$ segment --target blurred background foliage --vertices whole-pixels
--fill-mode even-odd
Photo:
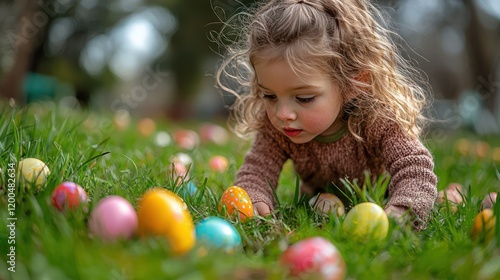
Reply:
[[[196,117],[203,118],[225,115],[225,102],[214,86],[214,74],[221,59],[219,46],[209,40],[211,34],[219,31],[226,19],[242,11],[257,1],[217,0],[112,0],[108,1],[88,0],[0,0],[0,93],[3,99],[12,99],[23,105],[46,97],[100,111],[112,111],[124,110],[141,117],[165,117],[176,119]],[[448,129],[456,129],[466,126],[481,134],[500,134],[500,72],[499,67],[500,51],[500,0],[379,0],[374,1],[393,22],[391,26],[403,40],[396,39],[402,53],[427,75],[431,87],[429,93],[435,99],[431,114],[439,119],[447,120],[434,125]]]

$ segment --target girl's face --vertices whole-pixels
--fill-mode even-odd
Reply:
[[[342,126],[340,117],[343,101],[339,88],[329,76],[318,70],[305,74],[297,75],[286,61],[281,60],[276,62],[258,62],[254,65],[260,94],[264,100],[267,115],[274,127],[285,135],[293,142],[298,144],[309,142],[317,136],[328,136],[337,131]]]

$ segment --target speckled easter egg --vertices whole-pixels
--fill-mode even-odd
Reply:
[[[140,236],[164,236],[168,241],[173,252],[177,254],[183,254],[190,250],[195,245],[195,229],[191,215],[187,209],[186,205],[182,199],[172,192],[161,188],[154,188],[145,192],[139,201],[138,211],[139,227],[138,231]]]
[[[345,214],[345,209],[344,205],[340,199],[336,196],[330,193],[321,193],[314,197],[309,200],[309,205],[314,209],[316,213],[321,214],[325,214],[332,213],[339,217]]]
[[[85,203],[87,200],[87,195],[83,188],[79,185],[73,182],[63,182],[54,189],[51,196],[52,200],[52,205],[57,209],[61,211],[68,209],[72,209],[78,207],[81,203]]]
[[[495,230],[496,218],[494,215],[493,209],[490,208],[483,210],[475,217],[473,225],[471,229],[471,237],[473,240],[488,241],[492,240],[495,234]]]
[[[18,168],[17,177],[21,185],[26,189],[30,189],[32,185],[36,186],[37,190],[42,189],[45,185],[47,181],[47,177],[50,175],[50,171],[48,167],[45,163],[38,159],[34,158],[27,158],[19,161]]]
[[[490,192],[489,194],[485,196],[481,203],[481,210],[487,209],[489,208],[493,208],[494,205],[497,199],[497,193],[495,192]]]
[[[218,248],[223,249],[227,252],[231,253],[241,247],[241,236],[233,225],[227,221],[221,218],[217,217],[208,217],[199,222],[196,226],[196,237],[197,243],[201,246],[207,246],[210,248]]]
[[[214,156],[209,159],[209,165],[212,171],[218,172],[222,173],[226,171],[228,167],[229,163],[227,158],[223,156],[217,155],[219,156]]]
[[[290,276],[299,278],[300,279],[318,279],[339,280],[344,279],[346,272],[346,266],[342,256],[336,247],[329,241],[322,237],[312,237],[298,242],[289,247],[280,257],[280,263],[288,269]]]
[[[227,213],[232,216],[236,216],[237,210],[239,213],[239,218],[242,222],[254,215],[254,211],[252,202],[246,191],[242,188],[237,186],[232,186],[224,191],[219,204],[219,212],[223,211],[223,206],[225,206]]]
[[[123,197],[113,195],[104,198],[98,202],[92,211],[89,221],[89,227],[91,232],[98,237],[105,241],[113,241],[123,239],[130,239],[136,232],[138,224],[138,220],[136,212],[131,204]]]
[[[348,212],[343,222],[342,229],[346,236],[354,239],[360,242],[365,242],[371,240],[381,240],[385,239],[388,233],[389,225],[389,220],[384,210],[377,204],[369,202],[365,202],[356,205]]]

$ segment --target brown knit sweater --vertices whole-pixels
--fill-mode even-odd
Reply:
[[[269,122],[257,133],[251,148],[246,155],[243,164],[237,174],[234,184],[245,189],[251,198],[253,203],[264,202],[273,210],[275,201],[269,182],[273,187],[277,187],[278,179],[284,163],[288,159],[292,159],[295,169],[302,181],[301,190],[307,194],[311,195],[323,190],[328,183],[332,182],[339,187],[343,186],[339,179],[346,178],[352,181],[356,178],[362,183],[364,179],[364,171],[369,170],[372,174],[379,175],[386,170],[392,177],[388,188],[389,200],[387,205],[400,206],[409,209],[415,215],[414,226],[417,230],[425,229],[427,218],[437,196],[437,178],[433,171],[434,163],[431,155],[421,142],[408,136],[394,123],[387,121],[379,121],[364,130],[363,136],[365,141],[361,142],[355,139],[351,134],[347,133],[337,141],[330,143],[315,140],[302,144],[295,144],[284,135],[275,129]]]

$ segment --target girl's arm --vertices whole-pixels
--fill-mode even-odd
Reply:
[[[426,147],[417,139],[411,137],[406,134],[395,124],[389,124],[381,126],[382,129],[374,134],[378,134],[378,139],[379,149],[382,153],[385,165],[392,178],[388,188],[389,194],[389,201],[386,208],[390,212],[396,212],[396,217],[398,212],[403,209],[409,209],[414,216],[413,225],[417,230],[425,229],[427,220],[437,195],[437,178],[433,170],[434,164],[432,156]]]
[[[265,215],[273,211],[275,200],[271,186],[276,189],[282,167],[287,158],[286,154],[283,149],[283,143],[280,143],[281,137],[275,135],[268,127],[263,130],[258,132],[251,148],[246,155],[244,161],[237,174],[234,184],[245,189],[249,195],[256,209],[261,215]]]

